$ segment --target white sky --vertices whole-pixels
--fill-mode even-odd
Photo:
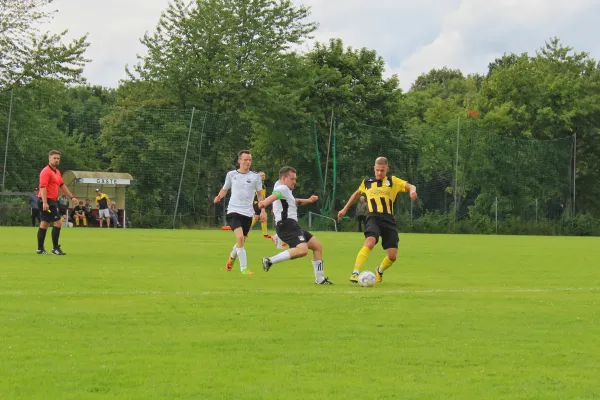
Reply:
[[[565,45],[571,46],[577,51],[587,51],[597,61],[600,57],[600,0],[329,0],[293,0],[297,4],[303,4],[311,7],[310,19],[319,23],[319,28],[315,34],[316,40],[325,41],[332,37],[340,37],[346,46],[374,49],[387,63],[386,75],[397,74],[403,89],[407,91],[416,77],[434,68],[459,68],[465,73],[486,72],[488,64],[504,53],[534,52],[553,36],[559,37]],[[89,32],[90,47],[85,55],[93,61],[85,67],[84,75],[91,84],[116,87],[119,80],[125,78],[124,66],[136,64],[136,54],[143,53],[145,48],[138,42],[146,31],[153,33],[161,13],[168,5],[169,0],[55,0],[51,7],[58,10],[49,29],[53,31],[68,29],[70,37],[77,37]]]

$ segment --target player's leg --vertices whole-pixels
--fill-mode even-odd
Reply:
[[[281,249],[287,246],[287,243],[283,242],[279,237],[278,234],[275,234],[271,236],[271,239],[275,245],[278,249]]]
[[[381,263],[377,268],[375,272],[376,278],[376,282],[381,283],[383,274],[387,269],[391,267],[397,258],[398,246],[399,238],[397,228],[395,223],[387,223],[386,226],[382,226],[382,246],[386,251],[386,256]]]
[[[67,255],[62,250],[59,241],[63,219],[61,218],[60,213],[56,205],[49,204],[50,209],[52,210],[51,214],[56,214],[53,224],[52,233],[52,237],[53,247],[52,254],[57,255]]]
[[[302,230],[295,220],[285,220],[279,222],[276,228],[277,234],[280,240],[284,240],[289,245],[289,249],[276,254],[275,256],[263,258],[262,262],[264,271],[267,272],[273,264],[283,262],[292,259],[300,258],[307,255],[309,249]]]
[[[261,222],[261,227],[262,233],[264,238],[270,239],[271,237],[272,236],[268,234],[268,228],[267,221],[263,221],[265,222]]]
[[[252,218],[235,213],[227,214],[227,221],[233,232],[236,239],[236,241],[225,267],[229,271],[233,268],[233,264],[237,258],[239,259],[240,265],[240,272],[249,275],[253,275],[253,272],[249,271],[247,267],[247,254],[244,245],[252,222]]]
[[[322,255],[323,251],[321,242],[309,232],[304,231],[304,235],[306,240],[307,240],[308,248],[313,251],[312,263],[314,271],[315,279],[315,283],[318,284],[331,285],[332,283],[324,275],[324,268],[323,259]]]
[[[358,275],[360,274],[360,270],[366,261],[370,253],[378,241],[381,234],[380,228],[377,219],[373,217],[368,217],[366,222],[364,231],[365,241],[358,253],[356,257],[353,271],[349,280],[354,283],[358,283]]]
[[[250,230],[252,230],[254,225],[255,225],[255,224],[259,219],[259,215],[256,215],[256,213],[252,219],[252,222],[250,228]]]
[[[47,210],[43,212],[43,203],[41,197],[38,202],[40,213],[40,226],[38,230],[37,236],[37,240],[38,244],[37,254],[49,254],[45,249],[44,245],[47,231],[51,224],[56,222],[57,220],[60,221],[60,217],[58,209],[56,203],[49,201]]]

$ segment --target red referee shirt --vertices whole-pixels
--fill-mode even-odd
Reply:
[[[47,199],[54,200],[58,200],[58,193],[59,189],[64,183],[61,173],[58,169],[53,169],[48,165],[40,172],[39,187],[40,190],[37,196],[41,198],[41,189],[45,187],[47,190]]]

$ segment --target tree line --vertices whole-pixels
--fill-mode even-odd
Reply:
[[[64,150],[62,169],[123,171],[131,173],[138,182],[131,190],[131,204],[143,214],[172,215],[173,197],[184,174],[180,209],[216,223],[219,213],[205,201],[221,182],[223,172],[234,166],[233,153],[245,146],[254,152],[254,161],[272,177],[281,165],[292,164],[305,174],[299,189],[324,195],[317,212],[332,212],[372,168],[372,160],[385,151],[397,172],[421,184],[430,194],[410,214],[424,218],[431,211],[474,221],[500,208],[500,214],[520,219],[533,203],[543,218],[563,214],[548,211],[561,206],[571,218],[578,214],[600,217],[598,200],[600,156],[600,74],[597,61],[584,52],[578,52],[552,37],[533,54],[507,54],[489,63],[487,74],[467,74],[452,68],[433,69],[418,77],[407,92],[402,91],[397,76],[385,77],[384,60],[372,49],[349,47],[338,38],[316,43],[306,52],[295,51],[318,27],[310,18],[310,10],[286,0],[221,0],[171,1],[155,29],[140,39],[147,50],[134,66],[126,66],[127,76],[116,89],[91,85],[81,77],[88,41],[86,35],[65,45],[64,34],[52,35],[39,29],[50,16],[41,11],[44,1],[23,2],[10,0],[0,5],[6,29],[0,32],[0,48],[6,60],[0,69],[0,124],[9,134],[5,190],[29,191],[50,146]],[[182,167],[182,156],[187,149],[190,158]],[[464,142],[457,145],[457,132],[462,132]]]

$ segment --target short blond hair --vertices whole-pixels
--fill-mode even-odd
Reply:
[[[388,161],[386,157],[379,157],[375,160],[375,164],[378,165],[383,165],[387,166],[388,165]]]

